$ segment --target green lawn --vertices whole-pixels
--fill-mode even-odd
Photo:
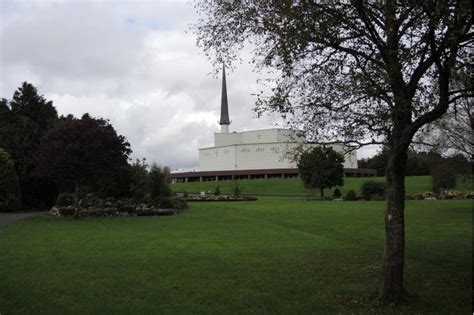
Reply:
[[[284,195],[291,196],[303,196],[308,195],[308,191],[304,189],[301,179],[261,179],[259,180],[239,180],[237,182],[241,189],[243,194],[282,196]],[[170,185],[175,192],[183,192],[181,191],[192,192],[209,191],[213,192],[218,184],[222,193],[232,193],[234,186],[234,181],[210,181],[206,182],[200,182],[178,183]],[[431,176],[411,176],[406,178],[406,189],[407,193],[425,192],[431,191]],[[358,193],[363,182],[370,180],[385,181],[385,178],[379,177],[371,178],[344,178],[345,183],[341,190],[345,194],[348,190],[352,189]],[[459,178],[456,189],[463,191],[468,191],[472,190],[472,184]],[[332,195],[332,190],[325,190],[325,195]]]
[[[44,217],[20,221],[0,230],[0,311],[1,315],[23,313],[79,313],[83,314],[140,313],[335,313],[438,313],[471,314],[472,282],[472,201],[408,201],[406,213],[406,286],[410,292],[419,295],[418,303],[396,309],[375,305],[372,300],[376,291],[383,250],[383,202],[328,202],[308,201],[304,198],[289,198],[263,197],[254,202],[236,202],[192,203],[190,212],[175,216],[76,220]]]

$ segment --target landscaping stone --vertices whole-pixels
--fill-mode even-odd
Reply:
[[[72,204],[65,206],[56,205],[48,212],[52,216],[72,216],[76,218],[97,217],[130,216],[174,215],[188,207],[184,199],[172,197],[154,200],[149,203],[137,203],[130,199],[117,200],[112,198],[103,199],[95,198],[89,194],[76,201]],[[161,204],[166,205],[162,208],[157,205]],[[179,207],[184,209],[174,209]]]
[[[54,216],[59,217],[60,215],[59,209],[56,207],[52,207],[50,211],[49,210],[49,215],[50,215]]]
[[[249,196],[221,195],[209,195],[211,194],[205,195],[189,194],[187,198],[186,197],[186,201],[190,202],[203,201],[255,201],[258,199],[254,196]]]

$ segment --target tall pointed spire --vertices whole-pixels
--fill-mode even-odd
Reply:
[[[225,70],[225,64],[223,64],[223,69],[222,86],[221,107],[221,114],[219,123],[221,126],[221,132],[228,132],[228,127],[230,124],[227,95],[226,81]]]

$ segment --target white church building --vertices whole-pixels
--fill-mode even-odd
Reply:
[[[300,131],[276,128],[237,132],[230,132],[229,127],[231,123],[229,116],[229,109],[227,95],[225,69],[223,69],[221,103],[220,132],[214,133],[214,146],[199,149],[199,172],[170,173],[169,178],[172,182],[183,181],[195,181],[264,178],[282,178],[299,176],[296,163],[292,157],[292,153],[298,147],[311,146],[315,144],[306,143],[304,135]],[[376,176],[375,170],[357,169],[357,156],[355,150],[345,154],[343,145],[335,144],[330,145],[334,150],[343,154],[345,159],[344,164],[344,171],[346,176]]]
[[[296,163],[292,158],[292,154],[298,146],[312,144],[304,144],[305,139],[298,131],[274,128],[276,129],[271,129],[226,133],[214,133],[214,146],[206,148],[199,149],[199,171],[208,171],[243,170],[282,169],[297,168]],[[344,168],[357,168],[357,160],[356,151],[344,155]],[[330,145],[335,151],[343,153],[343,145]]]

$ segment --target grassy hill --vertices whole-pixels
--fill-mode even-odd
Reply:
[[[306,196],[310,193],[304,188],[301,179],[258,179],[256,180],[238,180],[237,182],[243,194],[278,196]],[[206,191],[214,192],[218,185],[222,194],[232,193],[235,183],[232,181],[209,181],[207,182],[200,182],[178,183],[171,185],[172,190],[176,192],[181,192],[185,191],[189,193],[196,193],[202,191]],[[431,176],[411,176],[406,178],[406,187],[407,193],[426,192],[431,190]],[[370,180],[385,181],[384,177],[373,177],[371,178],[345,178],[345,183],[341,190],[343,194],[352,189],[358,193],[363,182]],[[465,191],[473,190],[470,183],[464,181],[460,178],[457,185],[456,190]],[[324,191],[326,195],[332,194],[333,189]]]

